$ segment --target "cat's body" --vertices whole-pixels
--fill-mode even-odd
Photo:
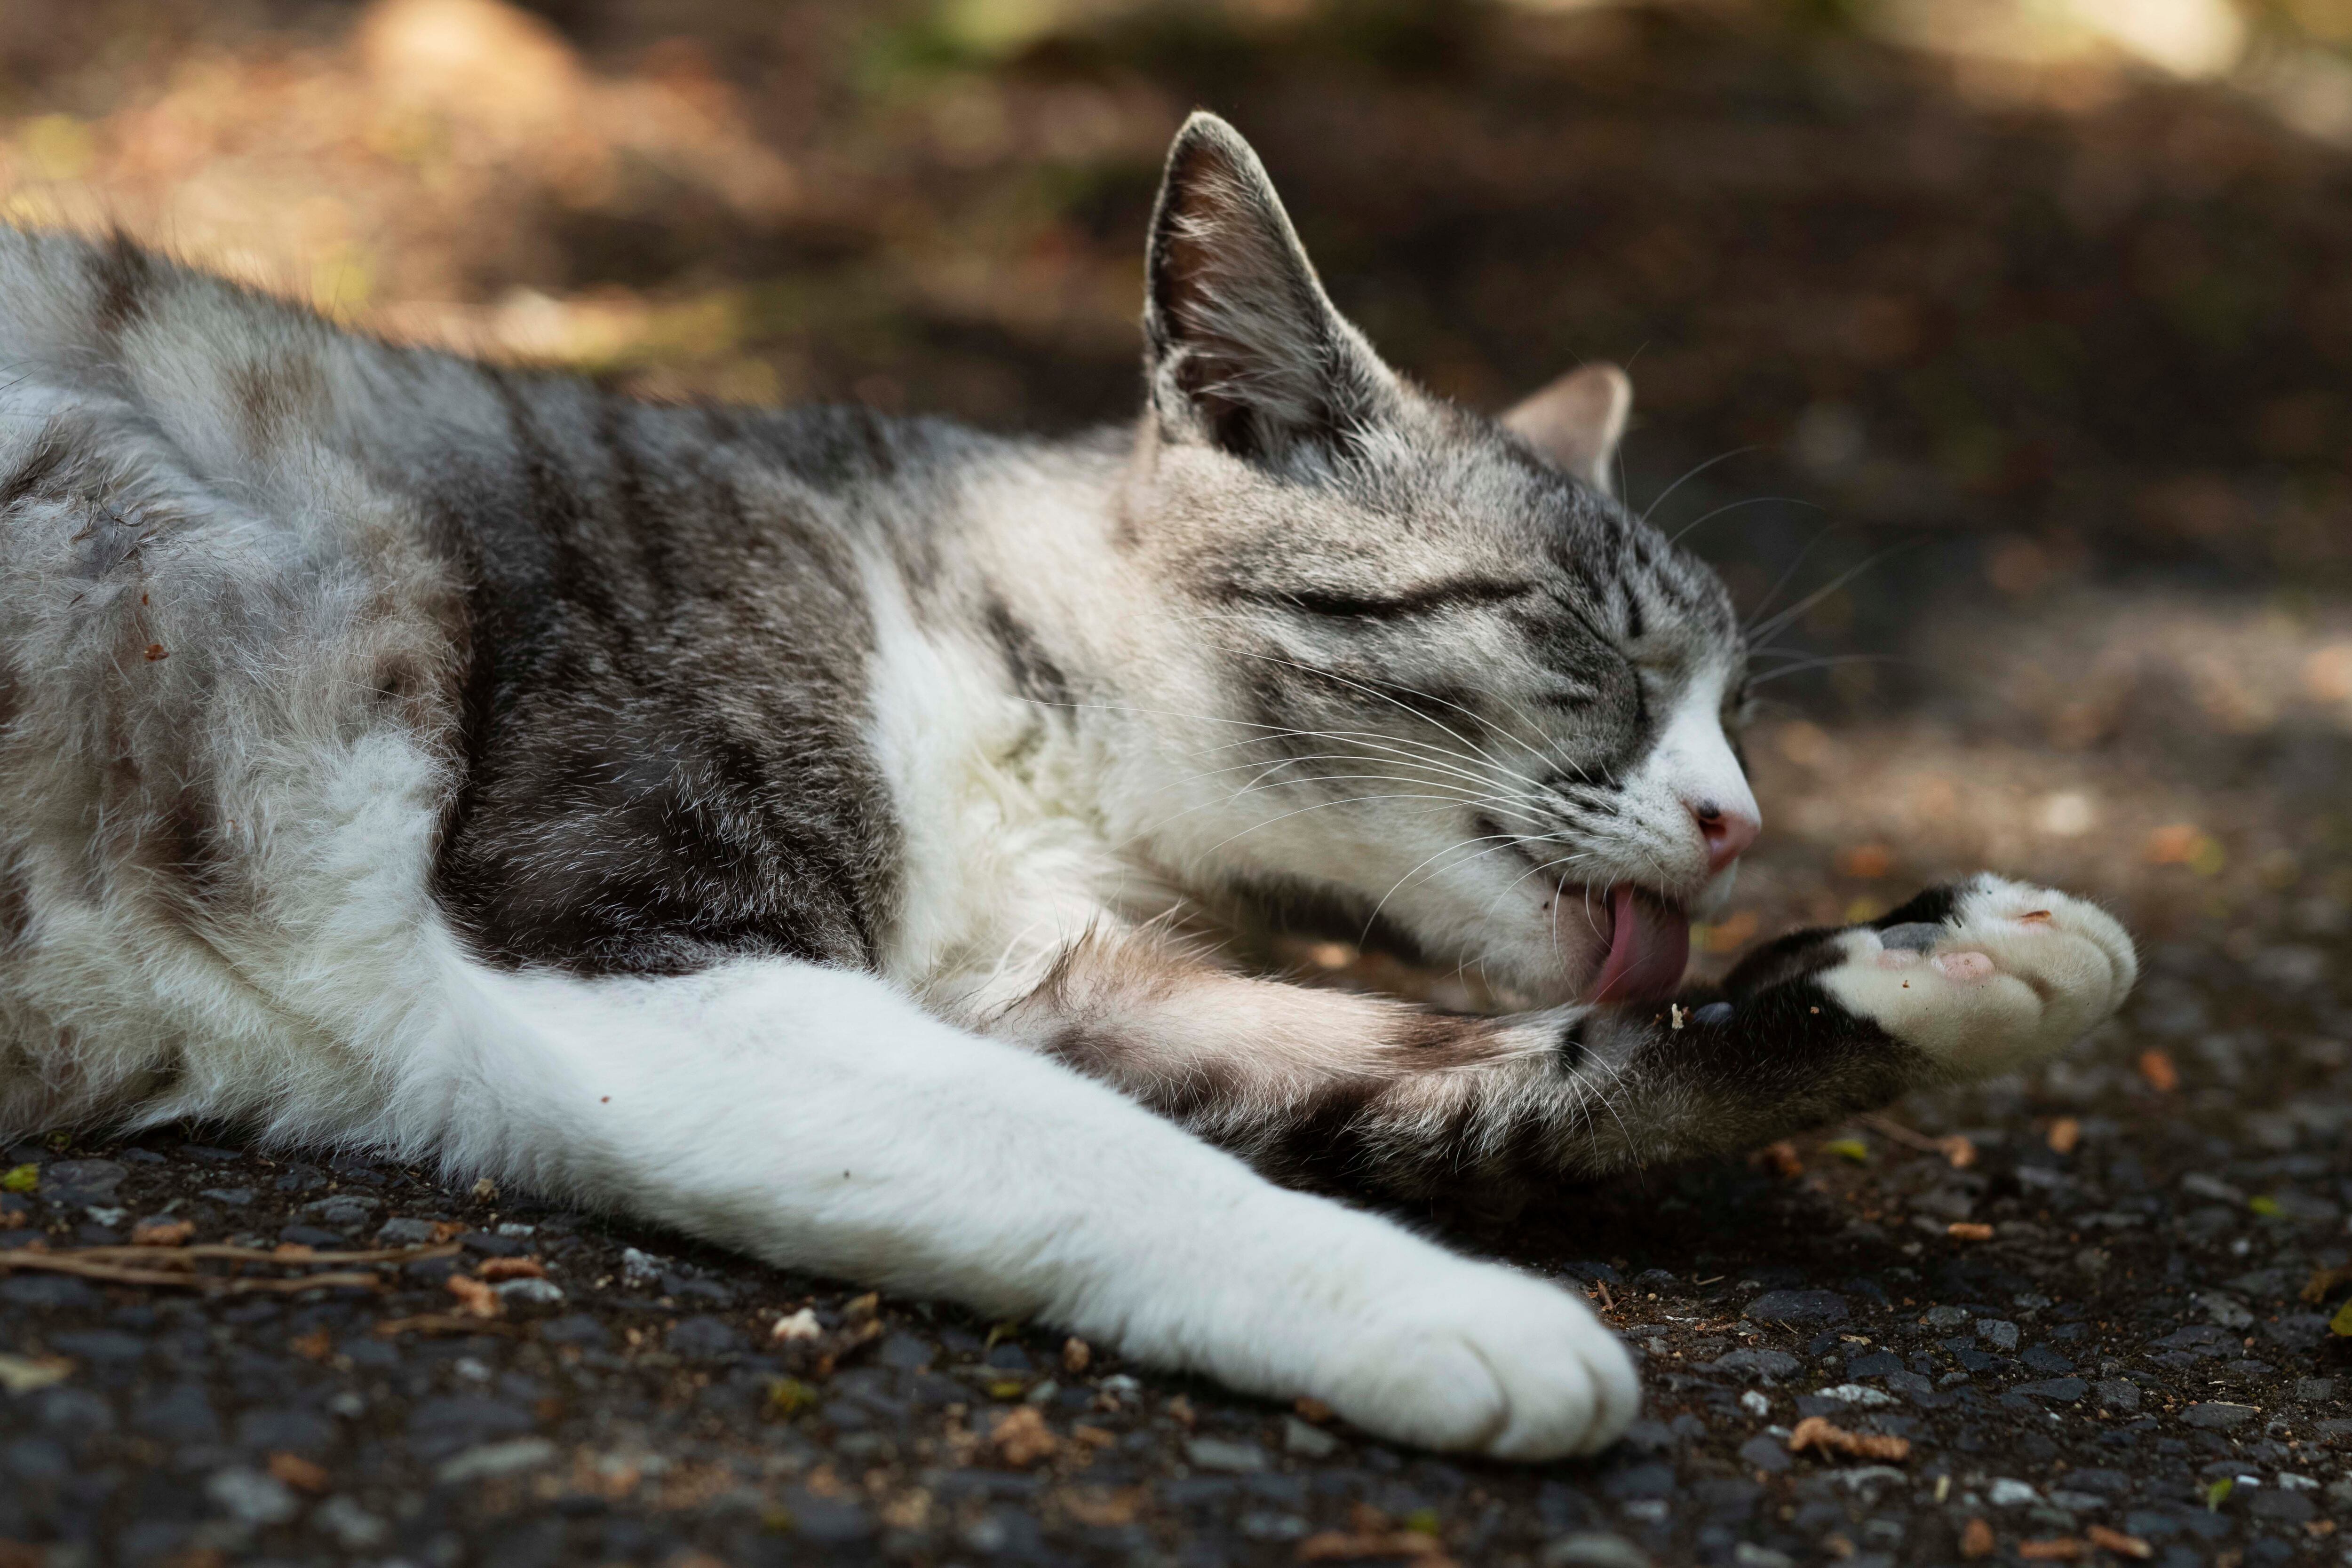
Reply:
[[[0,235],[0,1130],[205,1116],[285,1139],[358,1143],[646,1215],[780,1261],[1047,1318],[1147,1358],[1273,1394],[1315,1394],[1375,1431],[1436,1445],[1538,1457],[1606,1443],[1638,1399],[1625,1354],[1571,1296],[1258,1175],[1315,1171],[1394,1190],[1544,1181],[1745,1145],[1944,1077],[1999,1069],[2059,1047],[2110,1011],[2132,980],[2129,942],[2095,909],[1990,878],[1927,896],[1880,926],[1784,939],[1714,992],[1680,997],[1681,916],[1754,836],[1756,813],[1722,722],[1740,694],[1740,634],[1712,574],[1611,504],[1601,475],[1625,411],[1613,373],[1576,376],[1498,426],[1411,392],[1328,308],[1246,147],[1206,119],[1181,137],[1153,235],[1150,413],[1139,428],[1038,444],[849,410],[769,413],[644,406],[586,385],[377,345],[120,245]],[[1505,1019],[1461,1019],[1226,972],[1198,950],[1217,921],[1295,896],[1336,906],[1559,1005]]]

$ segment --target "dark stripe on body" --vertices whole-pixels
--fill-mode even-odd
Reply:
[[[733,472],[748,463],[772,476],[796,449],[793,417],[635,407],[571,382],[491,373],[488,380],[508,414],[512,447],[481,447],[432,489],[444,549],[471,574],[465,780],[446,820],[435,880],[436,895],[487,958],[591,973],[680,973],[747,953],[870,967],[895,908],[898,825],[865,734],[870,622],[845,546],[832,525],[785,504],[749,515]],[[714,422],[727,425],[735,445],[713,448]]]

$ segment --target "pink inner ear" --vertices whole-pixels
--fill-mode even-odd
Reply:
[[[1605,492],[1611,489],[1607,469],[1630,414],[1633,390],[1623,371],[1612,364],[1585,365],[1556,380],[1504,414],[1501,422],[1570,474]]]

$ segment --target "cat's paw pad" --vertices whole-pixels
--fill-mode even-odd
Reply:
[[[1475,1265],[1440,1289],[1399,1292],[1360,1331],[1333,1343],[1317,1392],[1333,1409],[1360,1427],[1390,1438],[1435,1449],[1529,1461],[1595,1453],[1615,1441],[1640,1410],[1640,1385],[1625,1346],[1573,1295],[1504,1268]]]
[[[1979,1076],[2005,1071],[2054,1053],[2115,1012],[2137,977],[2131,939],[2116,921],[2094,905],[2063,894],[1986,874],[1957,886],[1944,919],[1842,932],[1844,960],[1818,976],[1820,983],[1846,1009],[1939,1061],[1957,1075]]]

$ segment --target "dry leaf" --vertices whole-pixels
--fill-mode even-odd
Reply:
[[[1849,1432],[1833,1425],[1824,1417],[1816,1416],[1803,1418],[1791,1432],[1786,1443],[1790,1453],[1801,1452],[1811,1446],[1826,1454],[1832,1452],[1884,1462],[1901,1462],[1908,1458],[1911,1445],[1907,1439],[1897,1437]]]
[[[463,1273],[454,1273],[445,1281],[445,1290],[457,1300],[461,1312],[485,1319],[494,1319],[503,1315],[504,1304],[490,1287],[480,1280]]]
[[[1894,854],[1885,844],[1866,843],[1843,851],[1836,858],[1836,869],[1843,874],[1861,880],[1877,880],[1888,874],[1894,864]]]
[[[2182,865],[2200,876],[2213,876],[2227,863],[2227,851],[2220,841],[2189,823],[2175,823],[2157,830],[2147,838],[2143,856],[2152,865]]]
[[[808,1344],[801,1354],[808,1375],[820,1379],[830,1377],[843,1361],[882,1337],[885,1330],[877,1316],[867,1316],[863,1321],[853,1322]]]
[[[289,1340],[289,1349],[304,1359],[315,1363],[324,1363],[333,1354],[333,1342],[329,1330],[321,1328]]]
[[[486,1204],[496,1202],[499,1195],[499,1190],[496,1183],[488,1176],[478,1178],[471,1190],[471,1195],[476,1201]]]
[[[2144,1560],[2153,1556],[2153,1547],[2147,1541],[2102,1525],[2090,1524],[2084,1532],[2092,1545],[2119,1555]]]
[[[875,1320],[878,1317],[879,1301],[878,1293],[869,1292],[853,1299],[844,1305],[843,1313],[845,1324],[852,1328]]]
[[[296,1490],[314,1494],[323,1494],[331,1485],[331,1476],[324,1467],[293,1453],[280,1451],[270,1455],[266,1464],[268,1473],[282,1483]]]
[[[2140,1055],[2137,1065],[2142,1076],[2158,1092],[2168,1093],[2177,1091],[2179,1086],[2179,1079],[2177,1068],[2167,1052],[2157,1049],[2150,1049]]]
[[[521,1331],[514,1325],[502,1322],[488,1321],[468,1315],[451,1314],[423,1314],[379,1321],[373,1332],[378,1336],[391,1338],[405,1333],[472,1335],[488,1334],[512,1338],[520,1336]]]
[[[1989,1223],[1955,1221],[1947,1226],[1948,1234],[1955,1239],[1966,1241],[1988,1241],[1993,1239],[1994,1229]]]
[[[2315,1268],[2299,1291],[2300,1298],[2305,1304],[2320,1305],[2347,1284],[2352,1284],[2352,1266]]]
[[[2046,1137],[2047,1145],[2053,1152],[2062,1155],[2069,1154],[2080,1144],[2082,1128],[2079,1119],[2070,1116],[2063,1116],[2053,1122],[2047,1131]]]
[[[1436,1564],[1452,1561],[1444,1556],[1442,1542],[1433,1537],[1407,1531],[1373,1534],[1326,1531],[1306,1537],[1296,1551],[1299,1562],[1349,1561],[1370,1558],[1416,1558],[1423,1560],[1423,1568],[1436,1568]]]
[[[1969,1169],[1978,1161],[1978,1150],[1972,1141],[1964,1135],[1955,1134],[1936,1140],[1937,1146],[1952,1167],[1958,1169]]]
[[[1080,1523],[1096,1527],[1113,1527],[1132,1524],[1148,1496],[1148,1490],[1140,1486],[1110,1490],[1093,1488],[1064,1493],[1058,1498],[1065,1511]]]
[[[194,1233],[194,1223],[187,1220],[147,1220],[135,1224],[130,1239],[134,1246],[163,1248],[175,1248],[186,1244]]]
[[[1066,1339],[1061,1352],[1061,1359],[1064,1371],[1072,1375],[1083,1375],[1092,1361],[1091,1347],[1082,1339],[1073,1336]]]
[[[1769,1145],[1750,1156],[1750,1165],[1784,1179],[1794,1179],[1804,1173],[1803,1162],[1793,1144],[1784,1140]]]
[[[771,1379],[766,1386],[762,1410],[772,1419],[788,1419],[820,1405],[823,1397],[816,1389],[798,1379],[787,1377]]]
[[[1349,1528],[1346,1531],[1324,1531],[1302,1540],[1295,1554],[1299,1562],[1348,1561],[1367,1558],[1418,1558],[1421,1568],[1441,1568],[1451,1563],[1434,1530],[1398,1529],[1381,1510],[1360,1502],[1349,1510]]]
[[[478,1277],[485,1281],[495,1282],[528,1278],[542,1279],[546,1277],[545,1267],[535,1258],[528,1257],[488,1258],[476,1270]]]
[[[1990,1555],[1997,1549],[1994,1534],[1987,1521],[1979,1517],[1969,1519],[1960,1535],[1959,1550],[1963,1558],[1975,1559]]]
[[[1046,1425],[1041,1413],[1033,1406],[1023,1406],[999,1417],[991,1432],[990,1444],[1003,1462],[1013,1468],[1026,1468],[1051,1457],[1059,1448],[1060,1440]]]
[[[66,1358],[54,1356],[33,1357],[0,1353],[0,1390],[13,1396],[32,1392],[62,1381],[70,1375],[74,1364]]]
[[[1319,1399],[1302,1396],[1294,1402],[1293,1409],[1297,1416],[1308,1422],[1320,1425],[1331,1420],[1332,1413],[1330,1406]]]

